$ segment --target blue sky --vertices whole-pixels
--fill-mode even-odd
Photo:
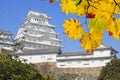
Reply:
[[[60,44],[65,47],[61,50],[65,52],[72,51],[80,51],[84,49],[80,49],[80,44],[78,40],[74,41],[73,39],[68,40],[66,35],[63,34],[63,27],[60,25],[63,24],[65,19],[70,19],[71,17],[73,18],[80,19],[78,20],[83,21],[83,18],[79,18],[75,15],[70,15],[66,16],[64,12],[63,14],[61,11],[61,9],[58,2],[57,4],[56,2],[52,4],[49,3],[49,0],[43,0],[45,1],[37,0],[0,0],[0,29],[8,31],[10,31],[13,35],[13,37],[16,32],[17,32],[19,25],[23,24],[25,20],[24,20],[27,14],[30,9],[34,11],[43,12],[45,12],[48,16],[52,17],[52,18],[49,23],[53,25],[57,26],[55,30],[58,33],[60,33],[59,38],[60,39],[64,41]],[[111,46],[116,50],[119,52],[117,55],[119,59],[120,57],[120,53],[119,55],[120,51],[120,40],[117,41],[112,38],[114,37],[109,37],[107,32],[105,32],[104,35],[105,36],[103,41],[102,41],[105,45],[110,46]]]

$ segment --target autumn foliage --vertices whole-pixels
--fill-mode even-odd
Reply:
[[[108,31],[108,35],[111,36],[113,36],[115,40],[119,40],[120,36],[120,19],[114,16],[116,15],[120,15],[120,0],[59,0],[60,2],[60,6],[62,10],[66,15],[70,14],[74,14],[79,17],[84,16],[86,18],[85,22],[80,22],[77,20],[72,18],[68,20],[65,20],[65,22],[62,26],[64,27],[64,32],[67,36],[68,34],[68,38],[72,38],[76,40],[79,39],[80,39],[79,41],[81,42],[81,46],[83,49],[84,47],[87,52],[93,52],[96,48],[100,46],[101,42],[104,38],[103,37],[103,33],[104,31]],[[86,26],[88,30],[87,31],[84,29],[87,29],[80,24],[86,23],[87,26]],[[55,2],[55,0],[50,0],[50,4],[51,3]]]

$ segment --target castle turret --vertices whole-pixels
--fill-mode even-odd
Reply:
[[[5,49],[3,50],[13,51],[14,49],[14,42],[11,36],[12,34],[10,32],[6,31],[0,30],[0,48]]]

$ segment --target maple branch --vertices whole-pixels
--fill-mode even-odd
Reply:
[[[113,0],[115,3],[119,8],[120,10],[120,4],[119,6],[120,3],[117,3],[116,0]]]
[[[83,0],[78,0],[80,1],[75,5],[78,6],[82,1]]]

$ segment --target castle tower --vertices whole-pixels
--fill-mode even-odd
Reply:
[[[25,23],[20,26],[15,38],[16,43],[20,44],[23,48],[23,50],[28,50],[43,49],[54,49],[58,48],[58,50],[61,46],[60,45],[61,40],[57,39],[58,32],[57,34],[53,29],[56,27],[54,26],[49,24],[48,21],[50,20],[50,16],[49,18],[46,14],[37,12],[29,11],[28,15],[27,15]]]
[[[19,45],[19,49],[17,50],[21,49],[22,50],[24,54],[38,54],[42,53],[40,54],[47,53],[45,54],[52,53],[59,53],[60,51],[61,46],[60,45],[61,39],[60,41],[57,37],[58,35],[59,34],[54,31],[55,26],[49,24],[49,20],[52,19],[45,14],[46,13],[41,13],[33,11],[29,11],[25,21],[24,24],[20,25],[19,29],[16,35],[15,40],[16,45]]]
[[[14,49],[14,42],[11,36],[12,34],[10,32],[6,31],[0,30],[0,48],[5,49],[3,50],[13,51]]]

